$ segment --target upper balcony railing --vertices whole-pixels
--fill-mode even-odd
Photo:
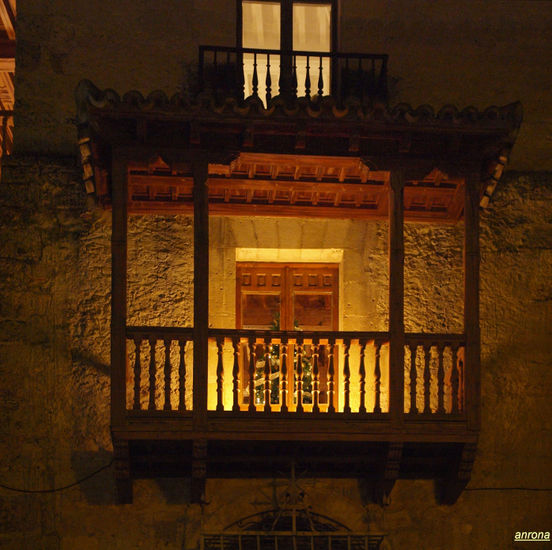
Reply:
[[[306,97],[310,99],[330,95],[340,104],[347,100],[356,100],[362,102],[387,101],[387,54],[368,54],[328,52],[294,51],[210,46],[200,46],[199,55],[199,87],[201,92],[212,95],[218,102],[230,97],[241,100],[251,97],[258,97],[267,106],[275,96],[286,98]]]

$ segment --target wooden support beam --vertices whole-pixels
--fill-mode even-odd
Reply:
[[[465,226],[464,239],[464,330],[466,337],[465,360],[465,404],[469,428],[476,431],[480,429],[480,339],[479,312],[479,275],[480,259],[479,236],[479,188],[480,182],[478,172],[466,177],[464,189],[464,222]]]
[[[130,462],[129,445],[128,440],[122,440],[114,439],[113,443],[114,453],[115,479],[118,504],[128,504],[132,503],[133,497],[132,479],[130,473]]]
[[[206,160],[201,159],[193,163],[194,186],[193,190],[194,204],[194,335],[193,358],[193,419],[194,429],[200,431],[205,429],[207,417],[208,338],[209,304],[209,230],[208,207],[208,189],[207,185],[208,171],[208,164]]]
[[[12,5],[9,0],[0,0],[0,19],[8,37],[10,40],[14,41],[16,37],[15,30],[16,15],[14,9],[12,9]]]
[[[404,266],[404,172],[397,170],[390,173],[389,199],[389,335],[390,387],[390,414],[396,427],[401,426],[403,421],[404,405]]]
[[[389,503],[389,498],[395,483],[399,476],[400,465],[402,457],[403,447],[403,442],[390,442],[387,449],[387,453],[381,474],[381,478],[376,481],[373,487],[373,501],[383,506]]]
[[[125,423],[126,399],[126,364],[127,360],[126,345],[127,286],[127,161],[124,154],[113,150],[112,173],[112,227],[111,250],[112,259],[111,296],[111,426],[119,428]]]
[[[477,443],[465,443],[456,461],[453,462],[453,466],[448,477],[437,483],[437,495],[440,504],[451,505],[455,503],[462,492],[471,479],[471,473],[476,454]]]
[[[207,468],[206,464],[207,456],[207,440],[202,439],[198,440],[194,440],[193,444],[191,491],[191,503],[201,504],[205,503],[205,491]]]
[[[1,55],[6,52],[0,52],[0,72],[15,73],[15,58],[8,55]]]

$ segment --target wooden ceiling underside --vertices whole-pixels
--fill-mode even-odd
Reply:
[[[214,215],[249,215],[338,218],[386,218],[388,214],[389,171],[372,171],[357,157],[321,157],[298,155],[282,155],[243,153],[229,165],[210,164],[208,181],[210,213]],[[193,208],[192,192],[193,180],[191,167],[184,167],[174,172],[160,159],[146,165],[133,165],[129,171],[128,189],[129,211],[136,213],[190,213]],[[461,216],[463,203],[463,180],[451,178],[435,168],[422,179],[407,181],[405,189],[405,218],[410,220],[455,222]],[[105,206],[109,196],[108,190],[104,189]]]

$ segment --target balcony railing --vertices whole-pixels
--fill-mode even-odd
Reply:
[[[240,100],[252,96],[260,99],[267,106],[276,95],[285,98],[305,97],[311,99],[320,96],[332,95],[339,104],[348,99],[366,102],[387,100],[387,54],[332,53],[326,52],[294,51],[208,46],[200,46],[199,55],[199,85],[200,91],[214,97],[218,102],[230,97]]]
[[[384,418],[390,411],[389,395],[392,376],[389,366],[389,335],[385,332],[322,332],[210,329],[207,389],[207,410],[250,415],[269,414],[274,416],[307,414],[315,416],[351,414],[358,418]],[[158,414],[162,411],[175,415],[186,415],[193,410],[193,332],[192,328],[127,327],[128,370],[127,374],[126,411]],[[458,334],[421,334],[407,333],[405,339],[404,369],[405,373],[403,413],[406,419],[419,418],[461,419],[466,409],[464,388],[467,374],[464,364],[465,338]]]

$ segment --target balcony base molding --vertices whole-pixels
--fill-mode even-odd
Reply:
[[[188,433],[188,438],[174,437],[176,433],[155,431],[156,438],[144,437],[144,433],[115,431],[114,436],[116,486],[120,503],[132,503],[132,483],[134,479],[157,478],[190,478],[190,502],[202,504],[208,500],[206,493],[206,480],[211,479],[281,478],[286,476],[293,466],[307,478],[358,479],[366,489],[364,498],[380,505],[388,504],[396,479],[435,479],[437,500],[442,504],[454,504],[469,480],[476,449],[476,435],[466,435],[463,441],[438,441],[429,437],[424,441],[401,434],[386,440],[383,436],[369,441],[351,437],[346,440],[320,439],[316,441],[284,438],[277,440],[261,439],[251,436],[247,439],[232,437],[222,438]]]

